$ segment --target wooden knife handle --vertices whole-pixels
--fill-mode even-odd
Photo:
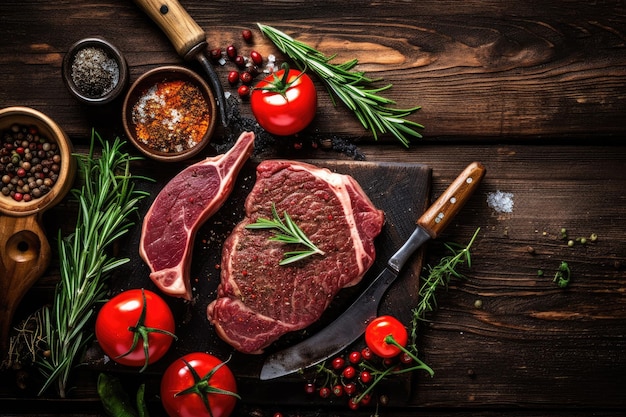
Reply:
[[[198,25],[177,0],[134,0],[135,3],[145,11],[150,17],[163,31],[167,36],[180,56],[186,59],[190,59],[189,53],[195,53],[196,48],[201,45],[206,44],[206,34],[202,28]]]
[[[478,162],[474,162],[469,165],[464,170],[443,193],[426,211],[416,222],[429,233],[434,240],[448,225],[463,206],[478,186],[486,171],[484,166]]]

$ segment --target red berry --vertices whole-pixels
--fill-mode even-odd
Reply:
[[[17,192],[13,194],[13,199],[16,201],[22,201],[23,197],[23,195],[24,194],[20,193]]]
[[[343,369],[342,376],[347,379],[351,379],[355,377],[356,376],[356,372],[355,368],[351,366],[347,366],[344,370]]]
[[[361,352],[362,358],[366,360],[370,360],[373,356],[372,352],[371,351],[368,347],[364,347]]]
[[[359,408],[360,404],[355,397],[349,398],[348,405],[351,410],[356,410]]]
[[[233,45],[229,45],[226,50],[227,56],[231,59],[235,59],[235,58],[237,55],[237,50],[235,46]]]
[[[258,52],[253,50],[252,52],[251,50],[250,56],[251,60],[257,65],[261,65],[263,63],[263,59],[262,55]]]
[[[250,87],[246,85],[241,85],[238,89],[238,94],[241,98],[245,98],[249,96],[250,92]]]
[[[356,351],[354,351],[350,353],[349,357],[349,361],[353,364],[358,364],[361,360],[362,357],[360,352]]]
[[[228,82],[232,85],[236,85],[240,78],[239,73],[236,71],[230,71],[228,75]]]
[[[245,67],[245,60],[243,56],[239,55],[237,55],[234,59],[235,64],[239,67],[241,68]]]
[[[344,390],[347,395],[353,395],[356,391],[356,384],[352,382],[351,382],[344,385]]]
[[[21,167],[17,169],[16,173],[18,177],[22,177],[26,176],[26,170],[23,168]]]
[[[220,59],[221,58],[221,54],[222,52],[220,48],[215,48],[210,51],[210,56],[212,60],[216,61]]]
[[[311,394],[315,393],[316,389],[315,384],[311,383],[307,383],[306,385],[305,383],[305,391],[307,394]]]
[[[322,387],[319,392],[320,397],[323,398],[327,398],[331,395],[331,391],[330,388],[326,387]]]
[[[248,42],[248,43],[252,41],[252,37],[253,37],[252,31],[248,29],[244,29],[242,32],[242,36],[244,40],[244,41]]]
[[[413,358],[408,354],[406,352],[402,352],[400,356],[400,362],[402,362],[404,364],[409,364],[413,362]]]
[[[245,71],[238,75],[242,83],[246,84],[250,84],[253,80],[253,77],[251,73],[246,71]]]
[[[337,357],[332,360],[331,365],[334,370],[339,370],[343,368],[345,364],[345,360],[341,357]]]
[[[333,387],[333,393],[336,397],[340,397],[343,395],[344,391],[344,389],[342,385],[340,384],[338,384]]]
[[[372,376],[370,372],[368,371],[361,371],[359,378],[362,383],[367,384],[371,382],[372,380]]]
[[[371,400],[371,395],[369,394],[365,394],[367,395],[364,395],[360,402],[360,404],[364,405],[368,405],[369,404]]]
[[[16,153],[20,155],[24,155],[24,151],[25,152],[23,147],[17,147],[16,149]]]

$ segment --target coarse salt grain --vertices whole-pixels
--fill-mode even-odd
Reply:
[[[513,211],[514,201],[514,194],[505,192],[498,190],[495,192],[489,193],[487,196],[487,202],[490,208],[494,210],[499,213],[510,213]]]

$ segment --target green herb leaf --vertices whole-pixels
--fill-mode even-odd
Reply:
[[[392,100],[378,94],[390,88],[392,84],[376,88],[370,85],[377,80],[366,77],[364,72],[352,71],[358,62],[355,58],[342,64],[333,64],[329,63],[335,56],[328,56],[304,43],[296,40],[284,33],[270,26],[258,24],[260,29],[281,51],[294,60],[302,71],[308,69],[317,75],[324,83],[331,94],[334,102],[334,94],[353,112],[365,129],[371,130],[376,141],[379,134],[389,133],[396,137],[406,148],[410,144],[409,137],[419,138],[423,137],[416,129],[424,128],[421,124],[404,119],[420,109],[420,106],[404,109],[387,107],[396,103]]]
[[[93,331],[87,327],[95,313],[94,306],[106,298],[106,282],[112,270],[129,261],[126,259],[115,259],[107,250],[113,241],[126,234],[133,224],[129,218],[137,212],[139,201],[148,195],[134,188],[133,179],[139,178],[130,174],[130,163],[137,159],[122,151],[123,142],[117,137],[112,143],[104,141],[93,131],[89,155],[76,155],[80,174],[84,183],[79,189],[72,189],[71,194],[78,202],[78,213],[75,232],[63,238],[59,230],[60,280],[56,286],[52,305],[44,307],[42,313],[45,339],[49,355],[38,358],[36,364],[47,379],[40,391],[40,395],[54,383],[61,398],[66,396],[69,376],[93,336]],[[102,145],[102,156],[96,160],[94,155],[96,137]]]
[[[287,212],[283,213],[283,219],[281,219],[276,209],[275,204],[272,204],[272,211],[273,219],[260,218],[254,223],[247,225],[246,228],[251,229],[275,229],[280,232],[269,238],[270,240],[289,244],[300,244],[309,249],[303,250],[289,251],[284,253],[279,265],[286,265],[298,261],[315,254],[324,255],[325,253],[318,248],[294,222]]]

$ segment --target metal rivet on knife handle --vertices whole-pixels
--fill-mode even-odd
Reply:
[[[484,166],[478,162],[473,162],[462,172],[444,192],[427,210],[419,219],[417,223],[429,233],[432,238],[436,238],[448,225],[449,223],[463,206],[478,186],[486,171]]]
[[[226,101],[224,92],[218,77],[207,58],[204,54],[207,48],[206,33],[192,18],[177,0],[133,0],[137,5],[160,27],[174,46],[178,54],[186,60],[197,59],[207,74],[211,86],[215,94],[223,125],[227,126],[228,122],[226,111]]]

